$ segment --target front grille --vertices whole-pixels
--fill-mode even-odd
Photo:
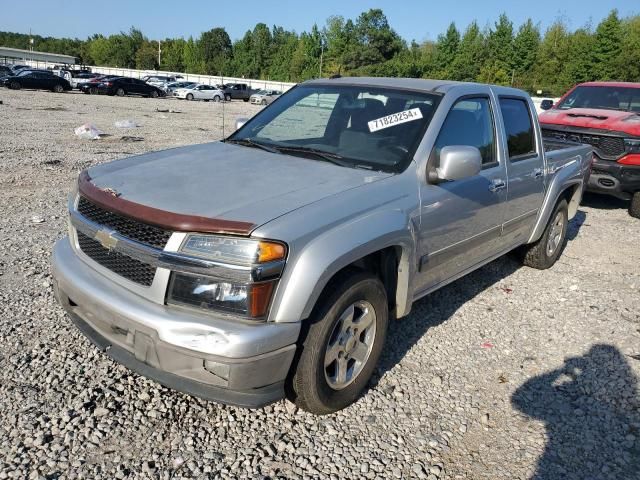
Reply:
[[[87,256],[102,266],[127,279],[144,286],[149,286],[152,284],[156,271],[155,267],[136,260],[118,252],[112,251],[102,246],[102,244],[78,231],[77,235],[80,248]]]
[[[624,139],[621,137],[591,134],[580,132],[568,132],[544,128],[542,130],[543,136],[550,138],[571,141],[591,145],[598,157],[608,160],[616,160],[625,153]]]
[[[160,249],[164,249],[172,233],[159,227],[143,223],[133,219],[115,213],[104,209],[98,206],[81,195],[78,204],[77,211],[86,218],[94,222],[112,229],[124,236],[131,239],[154,247]]]

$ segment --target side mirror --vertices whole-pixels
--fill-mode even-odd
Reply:
[[[248,118],[244,117],[240,117],[236,119],[235,127],[236,125],[236,130],[240,129],[248,120]]]
[[[553,106],[553,100],[549,99],[543,99],[541,103],[540,108],[545,111],[551,109]]]
[[[456,145],[443,147],[440,152],[440,159],[439,166],[436,170],[436,182],[459,180],[477,175],[481,171],[482,163],[482,159],[481,154],[478,148],[471,146],[466,146]]]

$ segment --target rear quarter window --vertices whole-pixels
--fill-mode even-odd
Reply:
[[[499,98],[500,106],[507,138],[508,152],[511,161],[522,160],[536,155],[535,137],[533,123],[528,104],[524,99],[514,98]]]

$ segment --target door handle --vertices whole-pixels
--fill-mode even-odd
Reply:
[[[533,174],[534,178],[541,178],[543,175],[543,171],[541,168],[537,168],[533,170]]]
[[[504,180],[500,179],[494,179],[489,187],[489,191],[493,192],[494,193],[499,191],[505,188],[506,184]]]

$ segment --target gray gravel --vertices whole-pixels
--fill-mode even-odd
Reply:
[[[603,197],[588,197],[571,226],[571,240],[557,266],[545,272],[520,267],[511,257],[502,258],[417,303],[411,315],[392,326],[384,357],[366,395],[348,409],[328,417],[313,417],[283,401],[257,411],[221,406],[172,391],[128,371],[100,353],[72,326],[53,299],[48,262],[52,243],[66,231],[65,199],[69,184],[82,168],[131,154],[221,138],[221,104],[0,90],[0,187],[3,205],[0,227],[0,478],[393,478],[454,479],[640,479],[640,402],[637,383],[640,373],[640,221],[629,218],[623,204]],[[88,121],[110,135],[96,141],[77,140],[72,129]],[[225,106],[227,125],[237,116],[255,113],[259,108],[236,101]],[[116,129],[113,123],[132,118],[142,126],[131,130]],[[159,113],[155,109],[177,109],[183,113]],[[142,141],[128,142],[122,136],[143,137]]]

